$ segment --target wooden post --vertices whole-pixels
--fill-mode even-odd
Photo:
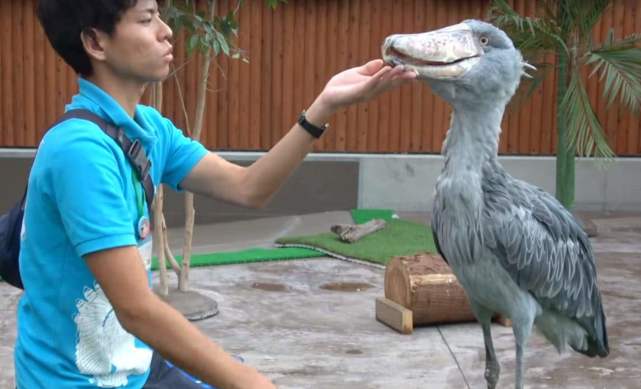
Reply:
[[[376,312],[376,319],[403,334],[411,334],[413,330],[413,316],[412,311],[386,298],[377,298],[375,310]]]

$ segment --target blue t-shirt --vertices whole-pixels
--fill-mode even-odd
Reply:
[[[21,241],[20,270],[25,290],[18,307],[18,334],[15,350],[16,381],[19,388],[94,388],[98,387],[141,388],[148,377],[152,352],[150,348],[122,328],[107,298],[83,259],[87,254],[116,247],[137,245],[148,270],[151,262],[151,238],[142,240],[137,232],[141,212],[148,217],[142,188],[133,176],[132,168],[120,147],[95,124],[81,119],[70,119],[56,126],[46,133],[41,143],[30,175]],[[180,183],[207,152],[202,145],[189,139],[167,119],[152,108],[138,105],[133,120],[112,97],[93,83],[81,78],[79,82],[79,92],[66,109],[88,109],[124,130],[131,139],[139,139],[152,163],[151,176],[155,186],[164,183],[179,191]]]

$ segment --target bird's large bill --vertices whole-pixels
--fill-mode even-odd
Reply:
[[[483,49],[479,44],[470,27],[465,22],[433,31],[416,34],[392,35],[385,40],[382,49],[383,60],[394,66],[401,64],[414,70],[421,78],[446,79],[455,79],[462,76],[479,62],[479,56],[483,54]]]

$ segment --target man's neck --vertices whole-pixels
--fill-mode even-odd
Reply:
[[[118,102],[132,119],[134,116],[136,107],[140,101],[145,90],[146,84],[129,80],[127,80],[107,74],[96,72],[91,76],[87,77],[87,79],[102,89]]]

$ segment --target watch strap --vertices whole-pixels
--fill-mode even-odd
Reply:
[[[321,126],[320,127],[316,125],[309,122],[306,117],[306,111],[302,111],[298,119],[298,124],[309,133],[309,134],[318,139],[329,126],[327,123]]]

